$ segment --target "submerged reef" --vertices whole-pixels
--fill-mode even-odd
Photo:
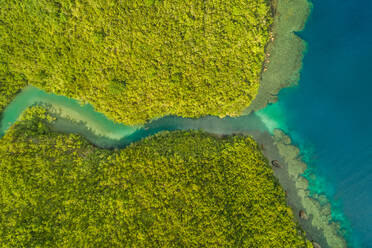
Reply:
[[[302,176],[307,167],[300,155],[300,150],[291,143],[291,139],[281,131],[277,129],[274,132],[274,144],[277,148],[280,155],[285,163],[289,181],[285,184],[284,180],[280,180],[282,185],[286,184],[294,186],[294,190],[289,193],[294,195],[288,198],[292,199],[290,203],[294,211],[300,213],[301,209],[305,211],[307,218],[301,218],[299,213],[299,223],[309,235],[309,238],[317,241],[322,244],[322,247],[346,247],[346,243],[340,232],[340,225],[332,220],[330,205],[325,197],[314,198],[310,193],[308,189],[308,181]]]
[[[256,111],[263,108],[269,103],[277,102],[277,93],[283,88],[290,86],[296,85],[299,79],[300,72],[302,65],[302,60],[306,47],[305,42],[294,33],[303,30],[307,19],[311,11],[311,5],[308,0],[273,0],[272,5],[274,16],[273,26],[270,36],[270,40],[266,48],[266,58],[262,69],[260,85],[257,96],[243,114],[248,114],[252,111]]]
[[[253,135],[257,142],[264,142],[266,147],[271,147],[264,152],[269,159],[273,159],[277,158],[280,162],[280,168],[275,168],[275,174],[279,179],[280,182],[287,191],[289,204],[297,214],[297,219],[306,232],[309,239],[321,244],[322,247],[346,247],[346,242],[341,231],[339,224],[332,219],[330,203],[325,196],[319,196],[310,194],[308,187],[308,182],[303,176],[307,166],[301,158],[301,152],[298,147],[292,144],[290,137],[283,132],[284,131],[276,128],[286,127],[285,119],[280,115],[285,115],[284,109],[279,108],[272,108],[282,112],[278,113],[269,112],[274,116],[267,116],[268,113],[263,112],[258,112],[257,114],[271,133],[272,139],[265,135]],[[302,66],[302,61],[306,48],[306,43],[295,33],[303,30],[306,22],[311,12],[312,4],[306,0],[274,0],[272,3],[274,15],[274,19],[272,31],[270,35],[270,41],[266,48],[266,57],[261,76],[261,81],[258,94],[252,103],[243,113],[247,114],[261,110],[269,104],[276,102],[278,99],[277,95],[282,88],[296,86],[300,78],[300,73]]]

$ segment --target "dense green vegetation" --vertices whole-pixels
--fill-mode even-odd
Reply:
[[[76,98],[94,105],[97,110],[118,121],[128,124],[137,124],[156,117],[172,114],[187,117],[197,117],[210,114],[222,116],[239,114],[251,101],[257,93],[259,82],[259,76],[264,58],[264,47],[268,40],[269,30],[272,21],[269,0],[210,0],[206,1],[192,0],[145,0],[127,1],[105,0],[0,0],[0,112],[9,103],[16,93],[26,85],[30,84],[48,91]]]
[[[133,144],[122,150],[110,151],[94,147],[77,135],[64,135],[50,132],[46,123],[52,121],[43,108],[35,107],[24,114],[21,121],[14,125],[0,141],[0,247],[241,247],[310,247],[308,242],[299,234],[290,209],[286,205],[284,192],[274,178],[272,170],[252,139],[244,136],[215,137],[201,132],[182,131],[161,133]]]

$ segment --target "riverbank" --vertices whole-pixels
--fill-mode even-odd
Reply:
[[[294,33],[303,30],[307,19],[311,11],[311,4],[306,0],[296,0],[292,1],[286,0],[273,0],[272,5],[274,16],[274,21],[270,37],[270,41],[266,48],[266,57],[261,74],[261,79],[258,94],[251,104],[243,113],[246,115],[254,111],[264,108],[267,104],[272,103],[277,101],[277,93],[283,88],[295,85],[298,81],[300,72],[302,65],[302,60],[306,47],[305,42]]]

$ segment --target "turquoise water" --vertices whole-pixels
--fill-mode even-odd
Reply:
[[[7,107],[3,113],[0,122],[0,136],[4,135],[9,128],[17,119],[25,109],[31,106],[43,104],[49,106],[52,112],[56,113],[58,117],[51,127],[53,129],[60,132],[69,133],[77,133],[82,135],[90,141],[98,146],[105,148],[121,148],[133,142],[154,134],[160,131],[166,131],[189,129],[202,129],[211,133],[218,134],[225,134],[240,133],[255,130],[268,131],[262,123],[260,119],[254,114],[237,118],[220,118],[211,116],[197,119],[191,119],[175,117],[170,116],[155,120],[141,127],[134,127],[116,123],[107,118],[102,114],[95,111],[92,106],[88,104],[84,105],[75,100],[62,96],[47,93],[35,87],[30,86],[22,90],[16,97]]]
[[[372,247],[372,125],[371,102],[372,82],[370,70],[372,55],[372,34],[370,25],[372,21],[372,2],[365,0],[342,1],[330,0],[312,0],[314,6],[312,15],[308,21],[305,30],[300,35],[307,43],[307,53],[304,59],[299,87],[282,90],[279,96],[279,102],[266,108],[257,114],[265,117],[272,128],[277,127],[282,128],[300,148],[306,161],[310,167],[305,174],[310,183],[309,187],[312,194],[325,194],[330,199],[333,207],[332,217],[341,222],[350,246],[361,247]]]
[[[101,113],[96,112],[91,105],[87,104],[84,105],[75,100],[62,96],[47,93],[34,87],[30,86],[22,90],[16,97],[7,107],[2,114],[0,125],[0,137],[4,134],[7,129],[12,125],[26,108],[36,104],[46,104],[50,106],[52,110],[60,115],[68,115],[68,118],[73,119],[75,125],[63,126],[65,127],[60,126],[61,131],[69,132],[74,131],[73,127],[83,126],[85,127],[80,129],[93,134],[96,136],[101,136],[108,137],[113,140],[118,140],[125,136],[133,134],[139,127],[131,127],[115,123],[107,118]],[[81,125],[83,123],[86,125]]]

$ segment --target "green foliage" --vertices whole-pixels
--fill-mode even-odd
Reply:
[[[257,93],[261,68],[264,58],[264,47],[268,40],[269,27],[272,21],[268,0],[209,0],[205,1],[155,0],[122,1],[106,0],[0,0],[0,111],[5,107],[16,93],[28,83],[48,91],[76,98],[94,105],[97,110],[118,121],[128,124],[137,124],[156,117],[172,114],[187,117],[198,117],[204,115],[236,115],[248,106]]]
[[[242,136],[219,138],[201,132],[189,131],[165,132],[145,139],[122,150],[111,151],[100,149],[91,145],[77,135],[65,135],[49,132],[46,122],[51,121],[42,108],[31,108],[23,117],[0,141],[0,246],[5,247],[260,247],[310,247],[308,242],[298,232],[291,210],[287,207],[283,190],[274,178],[272,170],[252,139]]]

